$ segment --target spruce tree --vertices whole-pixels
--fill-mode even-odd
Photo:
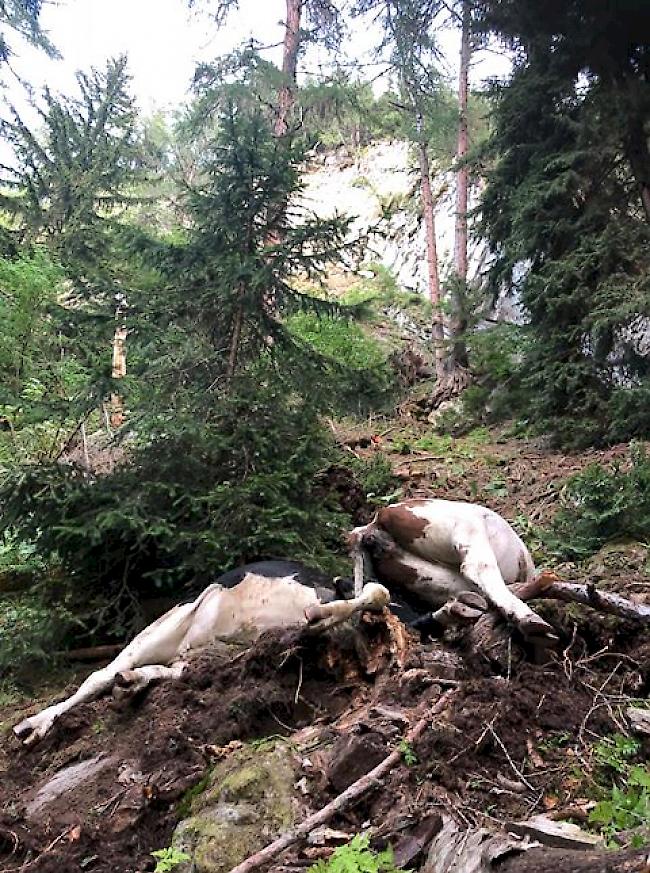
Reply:
[[[242,561],[282,554],[321,560],[338,542],[340,520],[334,507],[326,505],[317,487],[317,474],[327,462],[328,441],[318,413],[330,407],[332,389],[319,360],[287,330],[283,315],[303,307],[332,312],[332,305],[296,291],[293,279],[317,278],[327,263],[337,258],[346,230],[346,222],[312,218],[300,208],[299,154],[296,145],[273,135],[272,115],[225,98],[223,112],[200,134],[203,152],[183,196],[183,229],[165,239],[146,239],[136,232],[132,244],[159,279],[145,291],[131,293],[131,363],[128,383],[132,433],[124,462],[109,474],[96,477],[59,464],[39,465],[7,481],[3,495],[5,526],[16,524],[46,558],[57,553],[72,583],[87,592],[87,602],[109,599],[113,624],[118,624],[127,605],[133,615],[132,599],[156,586],[178,591],[185,582],[203,587],[211,576]],[[270,294],[275,306],[265,305]]]
[[[15,107],[9,107],[9,117],[1,121],[0,132],[15,153],[11,165],[3,167],[0,181],[10,193],[1,197],[0,206],[19,221],[19,236],[23,242],[45,242],[77,281],[77,291],[87,285],[89,294],[97,295],[103,269],[109,272],[108,238],[117,210],[135,199],[129,192],[138,176],[142,157],[138,136],[136,112],[130,94],[126,57],[108,61],[105,69],[77,73],[78,97],[58,96],[45,87],[38,109],[40,128],[30,128]]]
[[[638,4],[629,1],[616,8],[584,1],[547,3],[543,9],[531,0],[504,3],[487,0],[481,4],[482,28],[494,31],[517,50],[515,69],[509,82],[495,90],[494,130],[486,157],[488,182],[482,202],[483,226],[495,256],[491,277],[496,290],[504,284],[515,287],[528,313],[533,340],[522,366],[523,407],[518,411],[539,428],[550,431],[560,443],[578,445],[650,433],[650,417],[647,413],[649,364],[634,349],[627,332],[650,314],[650,229],[644,204],[643,148],[632,157],[629,144],[639,125],[647,134],[650,117],[647,80],[650,44],[645,42]]]

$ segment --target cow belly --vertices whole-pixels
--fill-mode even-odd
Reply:
[[[445,564],[453,570],[460,570],[461,558],[455,545],[457,531],[469,528],[486,537],[496,560],[502,577],[507,584],[523,581],[534,571],[534,566],[527,549],[516,533],[506,521],[494,512],[482,506],[434,500],[427,503],[411,507],[413,514],[428,523],[420,537],[413,540],[407,549],[426,561]]]
[[[185,650],[198,648],[216,639],[247,642],[253,639],[266,630],[306,623],[305,609],[319,604],[319,600],[314,590],[300,584],[290,577],[272,579],[248,573],[243,581],[231,589],[220,589],[217,596],[206,601],[199,612],[185,641]]]

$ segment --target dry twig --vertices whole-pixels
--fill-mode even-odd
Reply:
[[[399,763],[402,757],[402,752],[398,749],[392,752],[372,770],[355,782],[323,808],[261,850],[230,870],[229,873],[252,873],[271,861],[287,848],[305,837],[316,827],[328,821],[337,813],[348,806],[378,784],[378,781]],[[456,692],[451,690],[444,693],[435,704],[416,724],[406,735],[406,742],[413,743],[421,736],[433,718],[444,711]]]

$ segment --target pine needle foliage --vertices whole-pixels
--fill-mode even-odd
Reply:
[[[620,9],[579,0],[573,3],[553,2],[550,9],[533,2],[486,2],[478,3],[484,30],[495,32],[516,50],[515,70],[509,82],[494,89],[494,129],[485,157],[488,181],[482,203],[483,228],[496,258],[491,274],[495,289],[507,285],[515,288],[528,312],[534,339],[526,352],[522,369],[526,417],[539,429],[551,432],[560,444],[578,446],[648,433],[649,417],[634,415],[623,388],[647,392],[648,365],[630,340],[630,330],[650,314],[650,217],[643,209],[650,165],[646,140],[638,154],[638,127],[650,124],[650,100],[642,82],[647,73],[650,55],[640,27],[639,4],[625,2]]]
[[[619,463],[606,467],[600,464],[592,464],[568,480],[563,490],[562,505],[553,521],[553,533],[549,538],[549,546],[562,557],[580,560],[594,553],[606,543],[617,539],[647,542],[650,538],[650,458],[642,445],[633,443],[630,452],[630,461],[624,467]]]
[[[117,211],[135,199],[129,191],[138,175],[142,158],[136,121],[137,117],[130,93],[126,57],[109,60],[104,70],[95,69],[77,74],[78,97],[60,97],[46,88],[36,106],[40,128],[31,128],[15,107],[9,106],[9,117],[2,119],[0,131],[14,153],[15,159],[11,165],[2,167],[0,178],[7,192],[0,200],[1,208],[18,220],[20,240],[29,242],[43,241],[52,249],[76,282],[77,291],[87,287],[88,295],[97,296],[99,286],[111,285],[104,276],[110,273],[109,260],[115,253],[109,242],[108,235]]]
[[[46,561],[57,555],[71,586],[88,606],[87,619],[122,634],[134,617],[133,600],[158,589],[180,593],[186,585],[201,589],[225,568],[276,554],[326,564],[345,522],[316,488],[315,481],[331,455],[331,446],[318,414],[332,405],[334,370],[285,324],[287,315],[306,309],[326,314],[339,308],[293,289],[294,277],[316,281],[329,262],[336,259],[345,236],[346,222],[313,218],[300,208],[299,151],[290,143],[275,138],[263,111],[230,99],[210,131],[201,131],[204,147],[192,184],[186,185],[183,201],[183,230],[170,239],[152,240],[134,231],[131,249],[152,271],[149,285],[130,294],[129,378],[121,383],[131,418],[124,463],[108,475],[92,476],[83,470],[55,463],[22,468],[6,478],[2,496],[4,529],[19,531]]]
[[[185,183],[182,207],[187,229],[182,238],[150,252],[165,281],[156,292],[133,296],[132,303],[137,326],[134,349],[140,344],[143,365],[156,388],[155,407],[160,411],[169,400],[176,409],[186,403],[211,407],[222,392],[228,392],[235,377],[266,357],[301,391],[308,387],[311,396],[319,392],[319,381],[328,382],[325,362],[285,324],[288,315],[307,310],[323,316],[341,314],[345,308],[297,290],[295,279],[318,284],[330,263],[338,261],[346,244],[348,221],[337,217],[322,219],[308,213],[301,204],[300,146],[273,136],[269,120],[262,109],[230,92],[216,126],[195,131],[202,141],[202,159],[195,167],[193,184]],[[323,384],[322,398],[331,395],[327,384]]]

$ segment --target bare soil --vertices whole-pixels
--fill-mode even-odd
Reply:
[[[613,660],[605,654],[555,655],[545,664],[515,663],[510,676],[477,675],[476,665],[442,655],[441,644],[422,645],[409,635],[398,658],[391,652],[390,631],[381,618],[363,622],[358,631],[320,639],[269,633],[245,654],[216,649],[197,657],[182,682],[158,686],[120,710],[110,699],[88,704],[62,718],[50,736],[34,750],[23,750],[9,733],[1,741],[9,760],[0,791],[0,871],[71,871],[81,869],[127,873],[154,869],[150,850],[168,846],[187,791],[200,782],[215,758],[228,753],[228,743],[278,735],[299,737],[306,727],[317,729],[318,747],[305,771],[308,807],[318,809],[342,789],[334,775],[334,762],[344,756],[351,736],[358,738],[351,759],[373,765],[372,756],[394,748],[422,707],[436,700],[445,686],[457,689],[448,710],[413,747],[414,759],[394,770],[382,785],[332,822],[332,827],[353,835],[368,821],[375,827],[377,844],[397,844],[434,810],[452,808],[468,823],[515,821],[540,810],[576,813],[590,787],[593,741],[620,728],[622,701],[647,692],[650,646],[627,645]],[[96,760],[105,755],[104,767],[41,806],[34,804],[40,790],[68,766]],[[313,849],[298,847],[274,870],[315,857]]]

